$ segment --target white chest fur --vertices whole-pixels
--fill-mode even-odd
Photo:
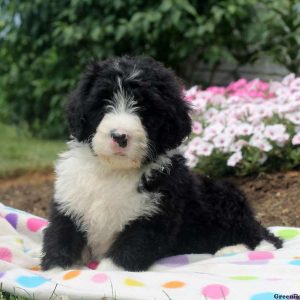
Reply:
[[[141,216],[150,216],[158,210],[155,196],[144,193],[138,193],[137,188],[141,174],[141,170],[112,170],[102,166],[98,158],[92,154],[88,145],[72,142],[70,150],[62,154],[56,166],[57,179],[55,185],[55,201],[60,204],[60,208],[62,212],[72,217],[80,227],[87,233],[88,243],[92,250],[93,256],[99,257],[105,253],[109,248],[117,233],[121,231],[127,223]]]

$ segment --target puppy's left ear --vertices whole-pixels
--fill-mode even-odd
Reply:
[[[183,104],[184,102],[184,107],[180,107],[182,108],[178,110],[177,114],[181,115],[181,117],[179,121],[179,127],[182,129],[179,129],[180,133],[181,143],[185,138],[189,136],[192,130],[192,121],[190,115],[191,111],[191,107],[189,105],[183,98],[183,96],[181,97]]]
[[[99,66],[97,62],[92,62],[88,67],[86,72],[81,78],[74,91],[70,95],[67,103],[65,109],[65,111],[69,125],[71,135],[75,138],[80,142],[86,140],[89,136],[89,127],[86,120],[85,111],[85,103],[90,93],[91,89],[94,84],[97,72],[99,71]]]
[[[79,91],[76,89],[70,94],[68,103],[67,104],[65,108],[65,110],[67,117],[68,122],[71,135],[79,141],[83,141],[84,139],[84,135],[85,119],[83,106],[82,99],[81,99]]]
[[[161,137],[161,142],[168,144],[165,146],[169,149],[177,148],[183,141],[191,132],[191,128],[192,124],[191,119],[189,114],[190,112],[190,108],[187,102],[183,98],[183,96],[179,96],[178,100],[177,100],[175,105],[167,108],[165,116],[165,122],[167,123],[163,130]]]

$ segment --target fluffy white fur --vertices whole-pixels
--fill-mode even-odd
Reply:
[[[214,254],[217,256],[222,256],[230,254],[235,254],[245,252],[250,250],[246,245],[242,244],[238,244],[236,245],[224,247],[219,250]],[[269,242],[268,242],[265,240],[264,240],[260,242],[260,244],[254,249],[257,251],[271,251],[276,250],[276,247]]]
[[[97,128],[96,132],[92,139],[92,144],[94,152],[102,159],[103,163],[113,169],[140,168],[142,160],[145,156],[148,143],[147,135],[139,117],[135,114],[136,108],[134,99],[126,94],[122,86],[121,80],[118,77],[118,84],[119,88],[117,92],[114,93],[114,99],[113,104],[107,106],[108,113],[104,117]],[[128,144],[122,155],[114,154],[111,145],[111,131],[115,131],[126,134],[128,138]]]
[[[100,271],[104,272],[105,271],[124,271],[124,269],[120,267],[113,263],[111,259],[105,258],[106,259],[102,259],[97,267],[97,270]]]
[[[57,179],[55,186],[55,201],[60,204],[60,210],[67,215],[71,216],[83,230],[87,231],[88,241],[93,244],[88,245],[97,252],[92,253],[93,257],[99,258],[105,253],[113,241],[116,234],[121,231],[127,223],[141,216],[150,216],[158,210],[156,201],[160,195],[137,193],[137,188],[141,174],[139,169],[124,169],[115,170],[110,168],[98,157],[93,155],[88,145],[83,143],[69,142],[70,150],[62,154],[56,166]]]
[[[254,249],[257,251],[272,251],[276,250],[276,246],[275,248],[274,245],[269,242],[265,241],[264,239],[263,241],[261,241],[259,245]]]
[[[124,112],[118,113],[107,113],[99,125],[95,134],[92,140],[93,149],[98,156],[102,159],[105,164],[114,169],[127,168],[139,168],[146,151],[147,145],[147,136],[139,118],[136,115]],[[111,138],[110,134],[111,130],[118,130],[128,135],[128,145],[125,150],[124,156],[114,154],[111,147]]]
[[[247,246],[243,244],[238,244],[236,245],[235,245],[224,247],[219,250],[215,253],[215,256],[222,256],[231,254],[235,254],[244,252],[249,251],[249,247],[248,249]]]
[[[124,112],[133,114],[136,112],[137,108],[136,104],[137,104],[133,97],[127,94],[122,85],[122,81],[119,77],[117,78],[118,90],[114,93],[112,101],[109,101],[111,104],[107,107],[109,111],[111,111],[115,113],[124,113]]]

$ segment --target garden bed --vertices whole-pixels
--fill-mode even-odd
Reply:
[[[300,187],[300,171],[291,171],[269,174],[262,174],[258,176],[235,178],[230,178],[244,190],[256,212],[258,218],[264,225],[269,226],[279,225],[284,226],[300,226],[300,207],[299,203]],[[54,176],[52,171],[43,171],[45,172],[28,173],[16,178],[0,179],[0,202],[13,207],[30,212],[39,216],[46,217],[49,202],[53,195],[53,184]]]

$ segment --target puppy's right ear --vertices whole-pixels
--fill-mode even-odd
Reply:
[[[97,74],[99,70],[99,64],[96,62],[92,62],[88,67],[86,72],[81,78],[74,91],[70,95],[67,104],[66,103],[65,111],[69,125],[71,135],[79,141],[83,141],[89,139],[88,133],[88,129],[85,111],[85,104],[87,99],[94,84]]]

